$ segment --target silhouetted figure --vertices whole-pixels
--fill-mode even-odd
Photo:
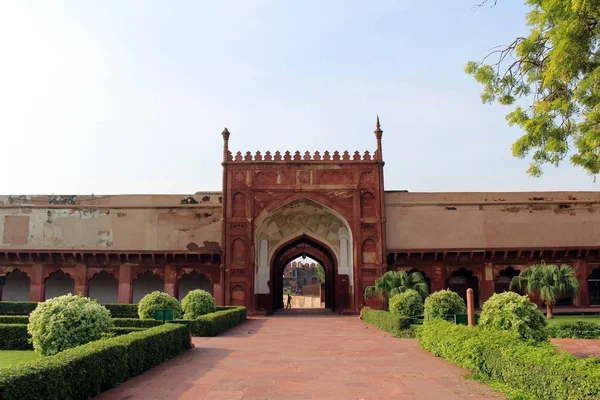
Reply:
[[[291,308],[291,304],[292,298],[290,294],[288,294],[287,300],[287,304],[286,308]]]

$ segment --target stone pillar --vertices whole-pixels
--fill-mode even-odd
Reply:
[[[475,325],[474,304],[474,296],[473,289],[468,287],[467,292],[467,310],[468,322],[468,326],[472,326],[471,327]]]
[[[580,284],[580,289],[579,296],[576,297],[575,305],[579,307],[586,307],[590,305],[589,294],[588,282],[588,278],[587,263],[583,260],[577,260],[573,266]]]
[[[119,303],[126,304],[131,304],[133,299],[132,276],[132,269],[131,265],[124,264],[120,266],[119,270],[118,301]]]
[[[45,283],[43,278],[44,272],[44,268],[42,264],[33,264],[31,270],[30,301],[35,302],[39,302],[44,301],[45,293]]]
[[[444,263],[437,262],[432,264],[431,288],[431,293],[441,290],[445,289],[446,282],[445,271],[445,267]]]
[[[75,270],[74,278],[75,284],[74,290],[76,295],[80,292],[84,297],[88,297],[88,289],[87,268],[87,264],[77,264]]]
[[[165,293],[166,293],[173,297],[178,298],[177,275],[177,269],[176,265],[169,264],[165,268],[165,272],[164,289]]]
[[[484,302],[488,300],[494,293],[493,268],[493,263],[485,263],[483,274],[479,274],[483,278],[480,282],[480,304],[474,306],[478,307],[482,307]]]

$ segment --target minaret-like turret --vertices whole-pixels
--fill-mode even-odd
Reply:
[[[383,132],[380,128],[380,122],[378,114],[377,113],[376,124],[376,128],[374,132],[377,142],[377,157],[376,157],[378,161],[382,161],[383,158],[382,155],[381,140]]]

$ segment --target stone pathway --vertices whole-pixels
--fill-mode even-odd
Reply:
[[[195,348],[97,397],[104,400],[127,399],[192,399],[196,400],[233,399],[427,399],[503,398],[500,394],[492,392],[490,388],[463,377],[467,371],[418,348],[415,340],[394,338],[390,335],[361,321],[357,316],[317,315],[308,316],[292,313],[263,318],[254,318],[218,337],[212,338],[194,338]]]
[[[559,349],[567,351],[579,357],[587,357],[591,355],[595,356],[600,360],[600,339],[550,339],[554,344],[558,346]]]

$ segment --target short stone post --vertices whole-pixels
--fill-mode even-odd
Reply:
[[[474,303],[473,288],[468,288],[467,291],[467,308],[468,322],[468,326],[475,326]]]

